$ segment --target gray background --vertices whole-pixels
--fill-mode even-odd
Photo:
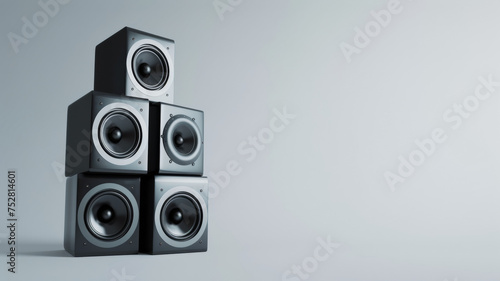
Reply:
[[[437,280],[500,280],[499,160],[500,86],[455,130],[442,114],[473,94],[481,76],[500,81],[499,3],[495,1],[401,1],[402,12],[393,15],[389,24],[348,63],[339,46],[343,42],[353,45],[357,27],[362,29],[374,19],[370,12],[386,9],[389,1],[309,1],[289,0],[267,1],[230,1],[235,7],[219,16],[212,1],[72,1],[59,7],[59,12],[15,53],[8,39],[9,32],[21,34],[23,16],[31,19],[41,8],[37,1],[11,1],[1,1],[0,47],[2,96],[0,113],[2,138],[1,169],[4,179],[8,168],[17,168],[19,180],[18,191],[18,274],[9,274],[5,263],[6,227],[0,227],[1,278],[11,280],[120,280],[114,274],[125,272],[130,280],[284,280],[285,271],[309,261],[320,240],[329,237],[341,246],[309,273],[308,280]],[[64,162],[66,106],[93,89],[94,46],[126,25],[176,40],[175,103],[205,111],[205,173],[214,184],[216,172],[223,171],[231,160],[238,162],[242,170],[223,188],[213,189],[209,212],[209,249],[207,253],[152,256],[146,255],[74,258],[63,252],[64,184],[52,164]],[[406,158],[418,148],[414,142],[429,137],[435,128],[442,128],[448,138],[393,192],[384,179],[385,171],[397,172],[400,155]],[[236,147],[268,126],[275,109],[284,109],[297,116],[250,161]],[[6,217],[6,183],[2,179],[0,217]],[[289,275],[290,280],[307,279]]]

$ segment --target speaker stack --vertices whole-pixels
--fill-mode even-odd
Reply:
[[[208,179],[203,176],[204,134],[204,115],[202,111],[174,104],[174,41],[126,27],[96,46],[94,90],[68,106],[65,173],[67,177],[66,187],[64,247],[72,256],[89,256],[145,253],[154,254],[169,254],[207,251],[208,213]]]

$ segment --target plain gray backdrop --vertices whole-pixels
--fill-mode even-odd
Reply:
[[[0,3],[1,116],[1,165],[0,218],[5,219],[0,230],[0,277],[6,280],[262,280],[457,281],[500,280],[500,133],[500,80],[500,4],[496,1],[365,0],[361,1],[299,0],[255,1],[244,0],[196,1],[70,1],[57,7],[50,16],[37,1],[7,1]],[[209,248],[207,253],[149,256],[143,255],[73,258],[62,250],[65,182],[55,167],[64,162],[67,105],[93,89],[94,46],[125,26],[175,39],[175,103],[205,111],[205,172],[212,185],[209,213]],[[6,177],[9,168],[18,170],[17,274],[7,273],[7,194]],[[389,172],[399,176],[398,167],[412,156],[415,163],[392,189],[384,177]],[[276,112],[285,110],[295,117],[277,131],[268,130]],[[19,45],[11,43],[12,33],[21,37],[26,20],[41,26]],[[438,129],[446,140],[423,149],[416,143],[425,143]],[[339,245],[330,253],[317,247],[327,238]],[[228,165],[238,165],[238,173],[222,178]],[[248,140],[254,137],[267,143],[253,149]],[[480,79],[491,80],[489,92]],[[380,10],[394,10],[390,18]],[[313,254],[320,249],[321,261]],[[473,95],[479,87],[481,99]]]

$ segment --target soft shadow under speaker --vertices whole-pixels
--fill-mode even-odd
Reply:
[[[141,190],[142,203],[141,216],[141,232],[140,251],[145,253],[156,254],[199,252],[207,251],[208,215],[208,182],[206,177],[181,177],[156,175],[143,178]]]
[[[140,178],[131,176],[110,176],[79,174],[67,179],[66,194],[66,204],[64,246],[69,253],[75,256],[130,254],[138,253],[139,241],[140,191]]]
[[[150,107],[150,151],[149,162],[150,172],[162,174],[187,175],[192,175],[201,176],[203,173],[204,135],[204,114],[202,111],[184,107],[161,103],[152,103]]]
[[[84,96],[68,107],[66,159],[65,174],[69,176],[85,172],[147,174],[149,130],[149,101],[142,99],[112,95],[93,91]]]
[[[165,38],[130,28],[125,27],[96,46],[95,57],[94,90],[101,91],[122,95],[144,98],[153,101],[172,103],[174,102],[174,50],[175,44],[173,40]]]

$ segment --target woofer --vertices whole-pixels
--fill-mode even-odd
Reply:
[[[134,76],[140,84],[143,87],[148,90],[158,90],[164,87],[169,77],[169,67],[167,59],[161,50],[152,45],[147,44],[142,46],[134,53],[132,61],[132,67]]]
[[[207,251],[208,235],[208,181],[207,177],[160,175],[149,175],[141,178],[141,216],[140,251],[145,253],[156,254],[199,252]]]
[[[148,169],[149,115],[149,101],[147,100],[92,91],[80,98],[68,107],[68,117],[66,135],[66,155],[65,176],[71,176],[81,173],[97,173],[146,174]]]
[[[105,152],[111,156],[117,158],[128,158],[134,155],[139,148],[142,138],[141,129],[138,121],[129,111],[122,109],[116,109],[108,113],[102,120],[99,127],[99,139]]]
[[[88,204],[85,214],[86,223],[90,233],[99,239],[110,240],[120,239],[130,228],[132,221],[132,210],[131,205],[124,195],[116,191],[107,190],[95,195]]]
[[[192,238],[200,229],[201,223],[203,219],[203,214],[201,210],[200,203],[192,196],[187,193],[180,193],[169,198],[162,207],[160,220],[163,231],[171,238],[175,240],[186,240]]]
[[[162,103],[150,103],[150,131],[149,138],[150,142],[149,149],[149,158],[148,169],[152,173],[175,175],[203,176],[203,171],[204,121],[204,115],[203,111],[175,105]]]
[[[71,254],[75,256],[109,255],[118,254],[130,254],[137,253],[139,249],[140,188],[142,179],[138,176],[83,173],[68,177],[66,187],[66,205],[64,233],[64,247]]]
[[[147,99],[156,102],[174,103],[174,85],[175,67],[174,63],[175,43],[173,40],[131,28],[125,27],[97,45],[95,50],[94,85],[94,90],[115,94]]]
[[[163,132],[163,146],[171,160],[178,164],[185,165],[193,163],[199,156],[201,152],[201,134],[199,129],[195,122],[187,116],[182,115],[178,115],[171,118],[166,125]]]
[[[132,234],[137,228],[139,211],[137,202],[132,194],[130,189],[134,189],[133,185],[127,188],[119,184],[113,183],[102,183],[90,189],[81,200],[77,217],[82,235],[91,243],[100,247],[107,248],[114,247],[123,243],[129,239]],[[98,177],[97,175],[92,177]]]

